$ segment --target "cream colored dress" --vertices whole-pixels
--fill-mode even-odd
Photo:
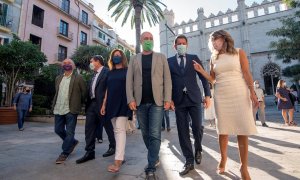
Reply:
[[[239,58],[239,54],[235,55],[221,54],[218,59],[212,61],[213,66],[213,70],[215,74],[216,79],[214,92],[215,96],[214,98],[215,102],[216,120],[217,133],[227,135],[251,135],[257,133],[252,111],[252,102],[251,102],[249,89],[243,76]]]

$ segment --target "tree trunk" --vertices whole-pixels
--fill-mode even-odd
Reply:
[[[140,44],[141,28],[141,16],[142,6],[136,6],[135,9],[135,14],[134,18],[135,22],[136,36],[136,54],[140,53],[141,52],[140,48]]]
[[[15,83],[12,77],[8,78],[8,80],[6,84],[7,85],[6,94],[5,102],[5,106],[10,106],[8,107],[12,106],[12,100],[14,92],[15,84]]]

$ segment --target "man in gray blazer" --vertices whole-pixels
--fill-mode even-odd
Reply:
[[[145,169],[146,175],[146,179],[155,179],[155,175],[156,167],[159,163],[159,157],[158,157],[161,141],[161,127],[164,110],[168,110],[170,108],[172,85],[169,67],[166,57],[160,53],[153,52],[153,35],[149,32],[142,33],[140,41],[143,47],[142,53],[132,56],[130,60],[127,73],[126,84],[127,101],[131,110],[137,110],[137,117],[142,133],[144,142],[148,150],[148,164]]]

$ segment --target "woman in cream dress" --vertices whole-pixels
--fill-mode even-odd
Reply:
[[[246,54],[243,50],[234,48],[234,42],[230,34],[223,30],[213,32],[210,36],[209,45],[212,52],[210,67],[210,75],[198,64],[194,61],[194,68],[204,76],[211,82],[215,82],[215,100],[216,120],[217,132],[219,136],[219,142],[221,157],[221,159],[217,168],[219,173],[224,173],[227,157],[227,153],[228,135],[237,135],[241,165],[240,168],[242,179],[248,180],[251,179],[248,170],[248,136],[257,133],[253,117],[252,106],[258,106],[258,101],[254,91],[253,80],[249,70],[249,66]]]

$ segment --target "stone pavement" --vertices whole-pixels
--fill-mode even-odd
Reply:
[[[19,132],[16,125],[0,125],[0,180],[20,179],[25,180],[75,180],[79,179],[92,180],[121,180],[144,179],[145,176],[143,170],[147,163],[146,159],[147,151],[142,140],[141,134],[138,129],[135,133],[127,136],[126,155],[126,161],[119,173],[114,174],[107,172],[106,167],[113,162],[114,156],[103,158],[102,155],[108,149],[108,141],[105,135],[103,144],[96,144],[96,159],[79,165],[75,164],[75,160],[81,157],[84,153],[84,125],[78,124],[76,131],[76,137],[80,142],[74,152],[64,164],[56,165],[55,161],[61,151],[61,141],[57,135],[53,132],[53,123],[25,122],[25,131]],[[271,180],[276,179],[289,180],[300,179],[300,126],[296,127],[289,127],[281,125],[283,121],[279,112],[273,105],[267,108],[267,117],[269,128],[265,128],[261,126],[260,122],[257,123],[258,134],[249,138],[249,171],[253,180]],[[174,114],[175,113],[171,113],[171,132],[162,131],[162,143],[160,153],[160,159],[161,163],[157,170],[157,174],[160,180],[199,179],[211,180],[220,179],[240,179],[239,166],[239,160],[236,137],[231,136],[228,149],[228,159],[225,175],[219,175],[215,172],[219,159],[219,152],[217,139],[217,135],[214,128],[208,126],[208,122],[204,122],[205,128],[205,132],[203,140],[203,157],[201,165],[196,165],[194,170],[184,177],[180,177],[178,173],[183,166],[184,162],[178,140]],[[296,113],[296,120],[300,125],[300,113]]]

